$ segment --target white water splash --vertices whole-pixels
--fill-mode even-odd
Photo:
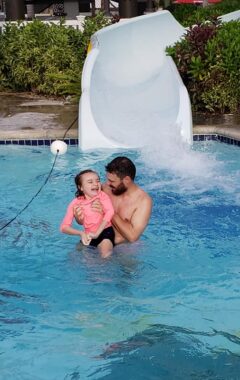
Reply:
[[[146,133],[145,137],[146,145],[140,151],[140,159],[144,164],[146,172],[154,174],[159,180],[147,185],[147,191],[158,188],[170,188],[176,185],[180,193],[189,192],[197,194],[202,194],[213,189],[217,189],[224,192],[234,198],[234,203],[239,204],[240,197],[238,195],[237,186],[235,175],[236,171],[230,173],[227,168],[226,162],[218,159],[216,154],[211,152],[206,148],[213,142],[207,142],[201,151],[197,151],[192,147],[182,141],[179,128],[176,125],[168,126],[160,128],[154,139],[152,139],[152,132],[149,138]]]

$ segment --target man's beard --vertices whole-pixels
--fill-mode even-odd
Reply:
[[[123,183],[121,183],[117,186],[119,187],[114,188],[110,186],[113,194],[117,196],[123,194],[125,191],[126,193],[127,188],[126,187]]]

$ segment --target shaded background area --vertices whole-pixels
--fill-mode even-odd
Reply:
[[[26,13],[28,19],[33,18],[35,14],[38,14],[50,9],[53,16],[60,17],[74,18],[81,13],[89,13],[94,16],[96,11],[100,9],[107,15],[116,13],[122,18],[126,18],[133,17],[144,14],[144,12],[152,12],[158,7],[159,3],[158,1],[148,0],[113,0],[115,1],[107,0],[54,0],[56,1],[48,0],[0,0],[0,5],[2,9],[6,14],[6,20],[13,20],[24,19]],[[165,7],[170,4],[170,0],[165,0],[161,2]]]
[[[64,132],[78,115],[78,104],[72,104],[67,101],[57,99],[53,99],[25,93],[21,94],[0,93],[0,138],[17,138],[41,138],[45,137],[54,138],[61,138]],[[199,126],[205,127],[214,126],[225,128],[236,128],[240,130],[240,115],[215,115],[193,114],[193,124],[196,130]],[[76,121],[68,133],[66,137],[78,138],[78,126]]]
[[[45,137],[54,138],[62,138],[64,133],[69,126],[78,116],[78,104],[72,104],[67,101],[55,99],[48,99],[44,97],[34,96],[31,94],[8,94],[0,93],[0,138],[41,138]],[[77,138],[77,119],[76,121],[66,136]]]

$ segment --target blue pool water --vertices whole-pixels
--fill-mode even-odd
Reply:
[[[100,172],[103,181],[105,176],[104,165],[120,152],[90,152],[83,155],[74,147],[69,148],[66,155],[58,157],[54,170],[47,184],[26,210],[9,226],[0,232],[0,343],[0,379],[16,380],[103,379],[162,379],[166,380],[207,379],[240,379],[240,304],[239,300],[240,282],[239,245],[240,239],[240,148],[214,142],[195,143],[193,150],[178,157],[176,151],[164,157],[163,150],[121,152],[133,159],[137,166],[137,183],[152,195],[154,203],[152,218],[143,236],[137,243],[118,246],[110,260],[102,260],[94,249],[79,250],[76,237],[60,234],[59,226],[67,205],[74,195],[75,189],[73,181],[75,174],[82,169],[91,167]],[[0,228],[18,213],[38,190],[46,178],[54,160],[48,148],[7,146],[0,149],[0,169]]]

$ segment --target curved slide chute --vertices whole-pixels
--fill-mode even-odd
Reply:
[[[183,140],[188,143],[192,143],[192,120],[190,100],[186,89],[171,57],[166,56],[165,51],[166,46],[172,45],[184,35],[185,30],[168,11],[160,11],[151,14],[134,18],[106,27],[94,34],[91,40],[92,47],[85,61],[82,77],[82,94],[79,107],[79,145],[82,150],[101,148],[136,148],[144,146],[145,142],[155,138],[162,128],[177,128]]]

